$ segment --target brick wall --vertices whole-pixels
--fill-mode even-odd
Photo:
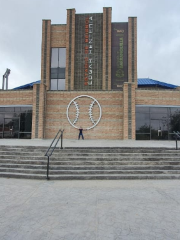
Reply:
[[[135,84],[133,83],[124,83],[123,90],[123,139],[135,139]]]
[[[135,17],[129,17],[128,20],[128,82],[132,82],[136,84],[137,87],[137,18]]]
[[[51,48],[55,48],[66,47],[66,26],[65,24],[63,25],[51,25]]]
[[[98,125],[94,128],[90,130],[84,132],[85,138],[88,139],[123,139],[123,131],[122,127],[123,121],[123,93],[119,91],[120,92],[99,92],[89,91],[85,93],[95,98],[100,103],[102,110],[102,117]],[[85,94],[84,92],[64,92],[48,91],[47,94],[46,113],[46,117],[45,138],[53,138],[57,132],[59,128],[65,129],[64,137],[68,139],[77,139],[78,134],[78,130],[71,126],[67,119],[66,113],[67,107],[71,100],[76,97],[80,95]],[[81,126],[84,128],[88,127],[92,125],[88,115],[89,106],[92,101],[89,102],[89,99],[83,98],[78,102],[80,111],[79,119],[76,125],[77,127]],[[69,113],[69,117],[74,120],[76,111],[72,103]],[[93,116],[97,121],[99,108],[95,105],[92,110]]]
[[[65,86],[66,90],[73,90],[74,88],[74,60],[75,36],[75,9],[67,9],[67,17],[66,34],[66,81]]]
[[[112,8],[105,8],[104,6],[103,11],[103,80],[102,89],[105,90],[111,90],[111,24],[112,12]]]
[[[50,87],[50,70],[51,52],[51,20],[43,20],[42,27],[42,39],[41,56],[41,83],[45,84],[47,87],[48,90]]]
[[[171,105],[180,106],[180,91],[176,90],[144,90],[136,89],[135,96],[136,94],[136,105]]]
[[[29,90],[24,90],[14,91],[10,90],[12,91],[0,91],[0,105],[32,105],[33,103],[33,91]]]

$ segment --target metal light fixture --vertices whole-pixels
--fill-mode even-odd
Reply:
[[[11,70],[7,68],[5,74],[3,75],[2,84],[2,90],[6,90],[4,88],[5,88],[5,80],[6,82],[6,89],[7,91],[8,89],[8,77],[10,73]]]

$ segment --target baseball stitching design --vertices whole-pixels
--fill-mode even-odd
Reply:
[[[95,124],[95,122],[93,118],[92,110],[94,105],[96,101],[95,100],[90,104],[89,111],[89,117],[92,123]]]
[[[73,127],[78,129],[78,127],[74,125],[77,123],[80,113],[79,105],[78,104],[75,100],[81,98],[85,97],[89,98],[93,100],[90,105],[88,110],[87,108],[87,110],[89,114],[89,118],[91,121],[93,125],[94,126],[91,126],[85,129],[89,130],[95,127],[99,122],[101,118],[102,112],[101,107],[98,101],[93,97],[86,95],[81,95],[76,97],[72,100],[71,101],[67,107],[66,115],[67,113],[67,118],[69,122]],[[69,117],[69,109],[71,104],[75,104],[74,105],[76,109],[76,113],[75,118],[71,123],[71,121]],[[97,104],[99,108],[99,117],[97,121],[96,122],[93,118],[93,113],[92,111],[95,104]]]
[[[76,109],[76,117],[74,121],[73,120],[73,124],[76,124],[77,120],[78,120],[79,114],[80,113],[78,105],[76,101],[73,101],[74,104]]]

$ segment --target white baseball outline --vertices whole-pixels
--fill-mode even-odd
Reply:
[[[68,114],[70,105],[78,98],[87,97],[93,99],[96,103],[97,101],[97,103],[99,107],[100,113],[98,121],[92,126],[88,128],[85,129],[88,130],[89,130],[93,128],[98,124],[101,119],[102,115],[102,111],[101,106],[97,100],[95,98],[88,95],[82,95],[78,96],[71,100],[69,104],[68,105],[66,113],[67,114],[67,118],[69,122],[71,125],[72,126],[77,129],[79,128],[75,126],[70,120]],[[92,115],[89,111],[89,116],[90,116]],[[79,111],[78,115],[79,117],[79,113],[80,113]],[[90,109],[89,110],[90,112]],[[76,115],[77,117],[77,114]],[[90,119],[91,121],[91,118]]]

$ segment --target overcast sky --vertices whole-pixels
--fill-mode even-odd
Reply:
[[[75,8],[77,13],[102,13],[104,7],[112,7],[112,22],[128,22],[128,16],[136,16],[138,23],[138,78],[148,77],[157,80],[177,85],[180,85],[180,0],[115,0],[35,0],[0,0],[1,13],[0,16],[0,73],[1,79],[6,69],[11,68],[11,73],[9,77],[9,89],[35,81],[40,80],[41,54],[42,19],[51,19],[52,24],[66,24],[66,9],[71,8]],[[0,89],[2,85],[2,79],[0,80]]]

